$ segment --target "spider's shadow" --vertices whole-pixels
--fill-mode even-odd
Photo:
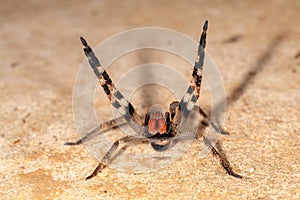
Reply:
[[[269,46],[265,52],[258,58],[253,68],[250,69],[244,76],[243,80],[230,94],[226,99],[227,105],[228,106],[232,105],[235,102],[241,97],[248,87],[254,80],[257,75],[262,72],[266,65],[272,58],[274,53],[278,47],[285,37],[285,33],[280,33],[282,34],[277,35],[269,45]],[[225,102],[221,102],[221,103],[217,105],[217,108],[224,103]]]
[[[281,33],[274,38],[265,52],[261,54],[261,55],[257,60],[253,68],[252,68],[245,74],[242,82],[234,89],[226,99],[225,101],[227,104],[227,106],[229,106],[236,102],[244,93],[247,89],[251,83],[253,83],[256,77],[257,76],[261,73],[267,64],[272,58],[274,53],[279,46],[282,42],[285,37],[285,33]],[[222,149],[221,142],[218,140],[215,147],[217,148],[219,152],[225,156],[225,154],[223,150]],[[223,104],[225,102],[222,102],[217,105],[217,108]]]
[[[145,64],[146,63],[150,63],[154,61],[152,60],[155,60],[153,56],[153,52],[152,52],[149,50],[142,50],[144,51],[137,52],[137,56],[139,61],[139,63]],[[141,93],[145,95],[141,95],[141,100],[143,103],[143,107],[147,107],[148,108],[152,106],[154,104],[153,99],[154,98],[149,98],[149,92],[146,86],[141,88]],[[144,72],[147,77],[148,80],[153,79],[154,76],[155,78],[155,72],[152,70],[148,68],[143,68]],[[143,78],[142,76],[141,78]]]

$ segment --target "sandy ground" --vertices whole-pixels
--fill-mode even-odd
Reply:
[[[2,0],[0,8],[0,33],[1,39],[0,60],[0,136],[1,154],[0,174],[1,180],[0,199],[188,199],[300,199],[300,149],[299,145],[300,117],[300,13],[300,1],[267,1],[165,1],[61,1],[45,2],[30,0],[21,2],[13,0],[7,1]],[[195,141],[189,150],[177,161],[159,170],[146,173],[130,173],[108,168],[92,180],[87,181],[83,179],[92,172],[98,161],[82,146],[72,147],[64,146],[64,142],[78,140],[72,114],[72,91],[77,72],[84,59],[82,48],[78,38],[83,34],[93,47],[110,36],[132,28],[151,26],[168,28],[184,33],[197,40],[204,19],[209,19],[208,45],[207,49],[222,74],[227,95],[226,130],[230,132],[230,136],[221,136],[222,147],[235,171],[245,177],[239,180],[225,174],[219,164],[210,154],[201,160],[198,155],[201,141]],[[116,61],[121,67],[112,67],[110,73],[115,81],[130,69],[134,56],[129,56]],[[106,98],[100,98],[99,108],[105,118],[109,119],[110,108]],[[146,103],[138,98],[134,100],[137,107],[144,108]],[[177,65],[166,57],[163,62],[172,65]],[[186,69],[182,74],[189,79],[190,71]],[[137,62],[149,62],[151,58],[141,58]],[[163,99],[164,103],[173,99]]]

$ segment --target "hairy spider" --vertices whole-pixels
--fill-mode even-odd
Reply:
[[[121,117],[102,123],[98,127],[76,142],[68,142],[64,145],[78,145],[83,143],[89,139],[94,133],[118,127],[117,120],[123,120],[136,132],[136,136],[126,136],[119,139],[114,142],[109,150],[95,169],[91,175],[85,179],[89,179],[97,175],[99,171],[105,168],[118,148],[120,142],[127,143],[133,141],[145,141],[150,142],[151,146],[157,151],[163,151],[167,149],[172,141],[178,133],[180,122],[186,119],[188,115],[195,106],[200,94],[202,75],[205,53],[206,37],[208,26],[208,21],[206,20],[203,26],[203,30],[200,39],[197,56],[193,69],[192,76],[189,86],[185,94],[180,101],[175,101],[170,104],[169,111],[164,113],[160,110],[149,111],[145,116],[143,121],[136,111],[134,106],[127,100],[115,86],[108,74],[103,67],[101,67],[100,63],[93,51],[84,38],[80,37],[80,39],[84,47],[84,52],[89,62],[103,89],[111,103],[118,111]],[[205,136],[201,135],[201,137],[205,145],[211,150],[212,154],[218,158],[222,166],[228,174],[237,178],[243,178],[234,172],[230,166],[225,156],[217,151],[211,143]],[[205,112],[199,107],[199,112],[204,118],[202,124],[206,126],[212,125],[219,133],[223,134],[225,133],[212,122],[208,118]]]

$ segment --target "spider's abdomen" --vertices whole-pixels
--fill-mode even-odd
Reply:
[[[152,135],[161,134],[165,134],[167,131],[167,125],[166,120],[161,112],[154,112],[156,113],[151,113],[149,118],[148,125],[148,133]]]

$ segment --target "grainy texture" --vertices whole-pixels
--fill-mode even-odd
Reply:
[[[44,2],[29,0],[22,2],[11,0],[1,2],[0,13],[0,34],[1,38],[0,61],[0,147],[0,174],[1,180],[0,199],[125,199],[154,199],[300,199],[300,113],[300,55],[300,1],[284,1],[278,0],[262,1],[123,1],[70,1]],[[200,141],[196,141],[184,156],[174,163],[158,171],[138,174],[121,172],[107,168],[96,177],[88,181],[83,179],[92,172],[98,161],[90,156],[83,146],[73,147],[63,146],[64,142],[78,139],[72,117],[72,89],[78,69],[84,57],[78,36],[85,36],[93,46],[112,35],[135,27],[158,26],[177,30],[197,39],[204,19],[209,19],[207,50],[219,68],[224,80],[228,99],[226,127],[231,136],[221,136],[222,146],[235,170],[246,177],[242,180],[226,175],[215,159],[210,154],[203,159],[198,157]],[[136,56],[128,55],[113,63],[109,72],[115,81],[134,64],[143,63],[150,58],[140,55]],[[181,67],[179,62],[175,63],[164,53],[161,62],[176,67],[185,77],[190,78],[191,69]],[[150,101],[152,94],[134,95],[134,104],[142,110],[146,109],[145,100]],[[100,97],[97,105],[105,117],[110,118],[109,101]],[[199,103],[205,105],[205,93]],[[166,98],[162,102],[170,102],[175,99]]]

